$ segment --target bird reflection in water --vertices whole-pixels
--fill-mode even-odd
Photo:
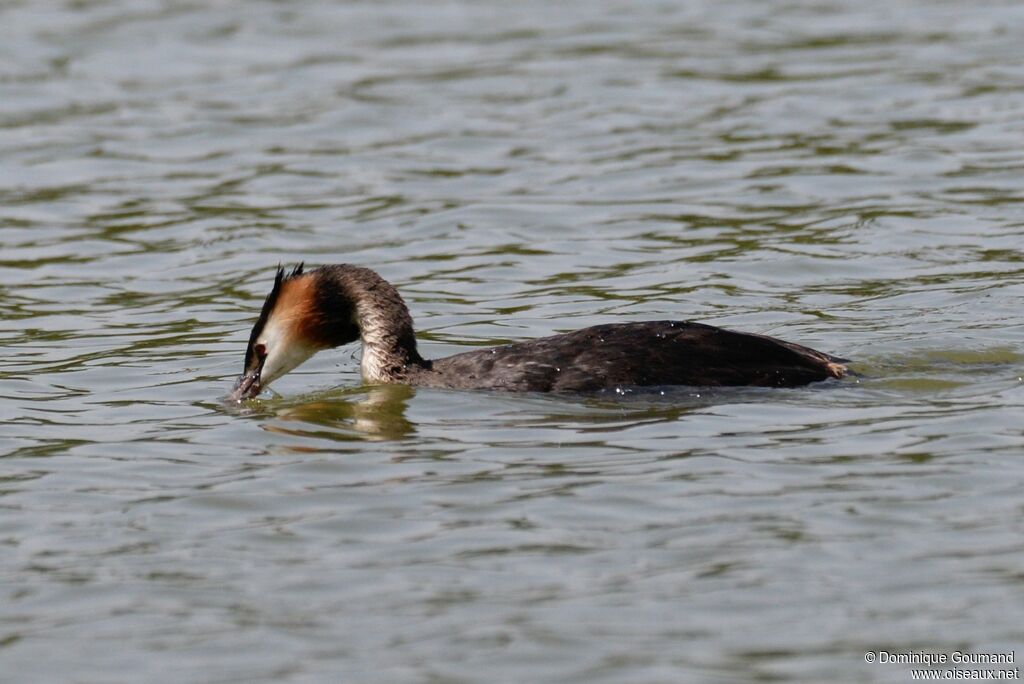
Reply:
[[[272,412],[277,421],[267,423],[264,427],[268,432],[336,441],[395,440],[405,438],[415,434],[415,426],[405,416],[408,403],[415,391],[410,385],[379,385],[357,390],[348,389],[304,403],[291,403]],[[295,445],[296,450],[320,451],[318,447],[303,448]]]

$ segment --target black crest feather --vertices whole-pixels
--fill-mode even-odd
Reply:
[[[260,315],[253,328],[250,336],[246,352],[243,372],[249,371],[254,355],[254,346],[276,304],[278,298],[280,294],[283,282],[303,274],[304,262],[300,262],[290,273],[286,273],[284,267],[279,264],[276,273],[274,284],[272,289],[265,299]]]

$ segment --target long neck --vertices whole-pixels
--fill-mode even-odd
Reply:
[[[362,342],[362,353],[361,370],[365,381],[372,383],[385,383],[403,379],[410,371],[424,366],[425,362],[418,353],[412,319],[404,302],[396,289],[374,272],[367,269],[353,268],[353,278],[349,279],[348,289],[355,306],[355,316]]]

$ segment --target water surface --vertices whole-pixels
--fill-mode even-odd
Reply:
[[[1023,651],[1024,234],[1024,8],[1014,2],[587,2],[549,3],[5,2],[0,11],[0,672],[17,682],[588,682],[909,681],[909,666],[864,663],[867,651]],[[371,265],[404,292],[428,357],[615,320],[690,319],[783,337],[853,359],[860,378],[795,390],[699,390],[573,398],[362,387],[354,348],[321,355],[275,385],[280,395],[236,408],[219,402],[240,370],[246,338],[278,264],[298,261]]]

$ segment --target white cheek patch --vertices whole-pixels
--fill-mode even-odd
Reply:
[[[265,345],[267,352],[267,357],[262,370],[260,381],[261,386],[265,387],[278,378],[286,374],[307,360],[317,352],[318,348],[305,344],[294,335],[286,334],[290,331],[275,321],[269,321],[256,343]]]

